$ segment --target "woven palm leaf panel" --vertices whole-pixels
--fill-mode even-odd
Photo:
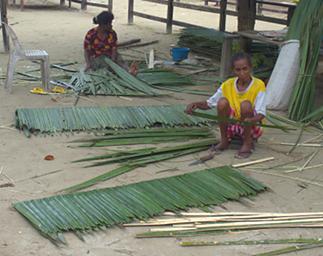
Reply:
[[[184,113],[185,105],[161,105],[163,106],[107,107],[75,107],[53,108],[38,108],[16,109],[16,129],[26,129],[32,132],[36,131],[43,133],[69,132],[74,131],[86,131],[108,129],[117,129],[140,128],[159,126],[165,127],[186,126],[195,126],[206,125],[207,121],[198,117],[190,116]]]
[[[267,188],[257,181],[228,166],[224,166],[166,178],[157,179],[121,186],[71,194],[61,195],[35,200],[20,202],[14,204],[14,208],[26,218],[37,229],[45,236],[56,242],[66,242],[61,232],[70,231],[79,232],[96,230],[95,229],[101,227],[108,227],[124,223],[129,223],[135,220],[143,220],[162,213],[167,210],[173,211],[186,210],[191,207],[202,207],[212,205],[218,205],[230,200],[237,200],[243,196],[253,196]]]

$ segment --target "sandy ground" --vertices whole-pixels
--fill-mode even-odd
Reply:
[[[69,148],[67,142],[73,139],[88,136],[84,134],[25,138],[23,134],[15,130],[1,128],[0,133],[0,166],[4,166],[4,173],[16,182],[14,187],[0,189],[0,252],[0,256],[41,255],[128,255],[132,256],[179,255],[249,255],[280,246],[252,246],[188,248],[179,247],[177,238],[142,240],[133,238],[135,234],[145,230],[141,228],[110,229],[85,236],[85,243],[72,234],[65,234],[69,245],[62,248],[55,247],[51,242],[44,238],[23,218],[10,206],[13,202],[52,195],[58,190],[104,172],[114,167],[83,169],[81,164],[73,164],[69,161],[85,156],[96,154],[102,150],[76,149]],[[26,48],[43,48],[48,51],[52,62],[64,62],[77,61],[82,64],[82,42],[84,34],[90,28],[93,15],[101,10],[90,7],[85,13],[75,9],[32,10],[28,9],[22,12],[13,9],[9,9],[9,20]],[[223,205],[229,211],[277,211],[286,212],[309,211],[322,211],[323,206],[322,197],[322,187],[311,185],[301,187],[299,183],[291,180],[257,173],[250,171],[245,172],[265,184],[273,190],[262,194],[249,200],[243,200],[242,203],[232,202]],[[233,158],[235,151],[229,150],[206,164],[198,166],[187,166],[190,162],[199,157],[199,155],[188,156],[139,169],[96,186],[104,187],[184,173],[190,171],[240,162]],[[14,122],[14,110],[20,107],[41,107],[70,106],[75,101],[73,97],[58,98],[54,102],[51,96],[38,96],[28,93],[29,89],[40,84],[16,80],[13,94],[9,95],[0,89],[0,124],[6,126]],[[165,26],[155,22],[149,22],[135,17],[135,25],[130,26],[126,25],[127,10],[125,0],[119,0],[114,6],[116,15],[115,28],[118,32],[121,41],[137,37],[147,40],[159,39],[161,43],[154,48],[168,53],[169,45],[176,42],[175,36],[164,34]],[[313,152],[314,148],[297,148],[291,155],[286,155],[290,147],[269,145],[269,141],[292,142],[296,141],[297,133],[285,134],[275,130],[267,130],[251,159],[257,159],[274,155],[275,161],[265,165],[274,165],[292,160]],[[151,104],[182,103],[205,99],[205,97],[180,94],[174,94],[174,97],[151,99],[135,99],[131,101],[114,97],[89,97],[92,101],[81,99],[78,105],[128,105]],[[319,229],[314,230],[306,229],[275,230],[255,231],[203,239],[243,239],[305,237],[322,237],[323,231]],[[211,27],[210,20],[216,24],[218,19],[215,15],[192,13],[187,10],[180,11],[176,10],[176,17],[186,21],[197,22]],[[300,177],[323,183],[323,175],[319,168],[289,175],[293,177]],[[164,11],[163,7],[153,4],[137,5],[140,10],[161,15]],[[311,250],[296,255],[323,255],[322,250]],[[2,74],[4,74],[7,55],[0,53]],[[322,163],[322,149],[310,165]],[[256,27],[262,29],[280,28],[261,22]],[[302,141],[316,136],[316,132],[305,132]],[[177,166],[178,171],[158,173],[155,172]],[[55,161],[43,161],[46,154],[54,154]],[[236,25],[231,17],[228,22],[229,30],[234,30]],[[30,178],[57,170],[61,170],[54,174],[38,178]],[[21,62],[18,69],[23,71],[29,63]],[[0,184],[7,181],[0,176]]]

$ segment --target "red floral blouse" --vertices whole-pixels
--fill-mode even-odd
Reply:
[[[90,52],[91,57],[98,57],[104,55],[111,57],[112,55],[113,50],[116,49],[117,45],[117,36],[116,31],[112,30],[106,35],[102,38],[101,37],[98,32],[98,27],[95,27],[88,31],[85,37],[84,42],[84,48],[85,50],[89,50]]]

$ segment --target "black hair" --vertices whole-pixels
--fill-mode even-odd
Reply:
[[[235,62],[243,59],[247,60],[247,61],[251,68],[252,66],[252,61],[250,55],[244,52],[239,52],[235,54],[234,54],[231,59],[231,67],[234,68],[234,64]]]
[[[94,24],[103,25],[111,24],[114,18],[114,16],[111,12],[107,11],[104,11],[100,13],[100,14],[93,18],[93,22]]]

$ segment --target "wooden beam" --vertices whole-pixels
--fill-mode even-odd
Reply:
[[[135,11],[133,12],[134,16],[136,16],[147,19],[152,20],[159,22],[166,23],[167,21],[167,19],[165,18],[155,16],[139,12]],[[179,21],[175,20],[173,20],[172,24],[177,26],[184,27],[191,27],[202,28],[204,27],[192,24]]]
[[[224,33],[226,26],[226,14],[227,4],[227,0],[221,0],[220,5],[220,22],[219,27],[220,31],[223,31]]]
[[[134,0],[128,0],[128,24],[133,24],[134,10]]]
[[[7,7],[8,1],[6,0],[1,0],[1,6],[0,4],[1,14],[1,22],[8,24],[7,11]],[[4,45],[4,52],[7,53],[9,52],[9,37],[7,32],[5,28],[2,26],[3,43]]]
[[[169,34],[173,33],[172,32],[173,19],[174,7],[174,1],[172,0],[168,0],[167,17],[166,28],[166,32]]]

